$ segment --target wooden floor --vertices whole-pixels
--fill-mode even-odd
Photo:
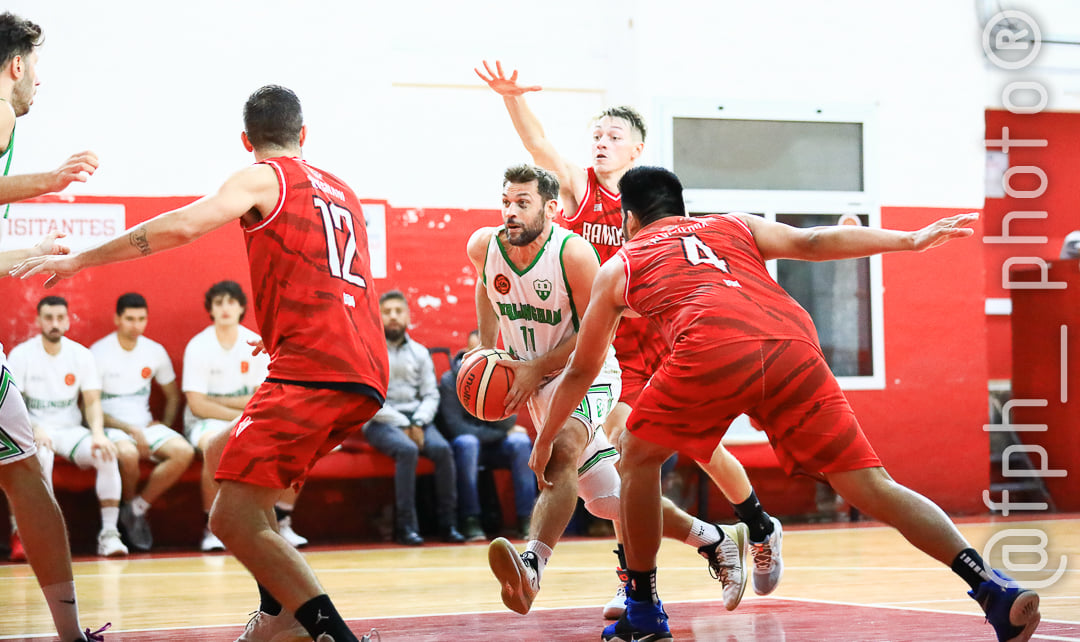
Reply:
[[[728,614],[719,602],[719,587],[691,547],[665,540],[660,556],[659,592],[667,605],[676,639],[764,641],[829,640],[994,640],[994,636],[962,582],[947,569],[917,552],[891,529],[861,523],[824,528],[788,526],[784,541],[785,576],[774,596],[759,598],[749,589],[740,609]],[[559,543],[531,615],[522,617],[505,610],[486,562],[486,545],[437,545],[411,549],[383,546],[348,549],[314,549],[304,553],[353,629],[361,633],[376,625],[383,640],[499,639],[504,640],[596,640],[603,625],[600,609],[616,589],[611,540],[577,539]],[[228,554],[169,556],[136,556],[123,560],[78,560],[74,569],[84,625],[113,624],[108,641],[234,640],[258,602],[252,579]],[[1069,516],[1035,522],[973,520],[959,527],[978,550],[995,534],[1010,529],[1028,529],[1046,536],[1047,567],[1056,568],[1064,554],[1067,570],[1053,585],[1040,589],[1043,623],[1034,639],[1080,641],[1080,517]],[[49,614],[26,564],[0,564],[0,640],[55,639]],[[1011,563],[1043,564],[1037,556],[1015,556]],[[1036,580],[1050,573],[1011,573],[1019,579]],[[1003,543],[1038,543],[1035,537]]]

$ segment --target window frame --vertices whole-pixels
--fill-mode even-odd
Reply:
[[[727,212],[751,212],[763,215],[766,220],[775,222],[777,215],[849,214],[866,216],[871,228],[881,228],[881,211],[879,201],[877,107],[872,104],[840,104],[836,103],[740,101],[702,98],[670,98],[657,100],[657,135],[661,164],[674,168],[674,122],[676,118],[703,118],[739,120],[804,121],[858,123],[862,125],[862,191],[686,189],[684,193],[688,213]],[[882,390],[886,384],[882,258],[877,255],[869,258],[872,374],[863,376],[837,376],[843,390]],[[777,277],[777,261],[773,260],[766,263],[770,276]]]

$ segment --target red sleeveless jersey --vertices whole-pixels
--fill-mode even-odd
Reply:
[[[591,243],[596,250],[602,263],[617,253],[623,242],[621,203],[621,195],[611,193],[599,184],[593,168],[589,166],[587,170],[587,184],[586,191],[576,212],[568,218],[563,211],[556,220],[559,225],[581,236]]]
[[[721,344],[750,339],[796,339],[818,345],[816,331],[808,313],[778,285],[768,273],[762,256],[747,225],[732,215],[715,215],[701,218],[670,218],[655,222],[642,230],[621,251],[628,281],[624,299],[628,307],[656,322],[666,344],[674,349],[676,342],[690,341],[696,346]]]
[[[261,161],[276,171],[281,195],[274,209],[257,223],[245,229],[256,319],[265,346],[271,358],[269,376],[284,380],[315,382],[347,382],[368,385],[385,397],[388,379],[388,357],[378,304],[378,296],[373,287],[365,221],[359,201],[350,188],[338,178],[297,158],[281,157]]]

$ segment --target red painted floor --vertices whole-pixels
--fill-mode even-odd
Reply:
[[[995,641],[993,629],[979,617],[969,615],[778,599],[745,601],[736,612],[727,613],[719,602],[684,602],[667,605],[673,636],[679,641],[738,642],[854,642]],[[350,627],[360,635],[375,627],[382,642],[405,640],[417,642],[460,640],[542,642],[599,640],[603,623],[595,607],[585,608],[538,610],[527,616],[519,616],[511,612],[361,620],[350,621]],[[109,631],[105,637],[109,642],[232,641],[241,631],[240,627],[209,627],[181,630],[133,631]],[[1080,624],[1043,621],[1033,640],[1080,641]],[[32,642],[41,642],[40,638],[2,638]]]

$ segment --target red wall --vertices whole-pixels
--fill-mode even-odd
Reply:
[[[887,385],[884,391],[852,391],[848,396],[873,444],[895,478],[938,501],[952,512],[982,512],[981,492],[989,486],[988,441],[981,428],[986,416],[986,324],[983,308],[983,246],[974,238],[923,254],[884,256],[886,369]],[[148,335],[166,346],[179,373],[185,342],[210,322],[202,307],[203,292],[215,281],[229,277],[248,287],[248,274],[240,229],[232,224],[187,247],[136,262],[107,267],[83,274],[53,290],[68,297],[75,318],[70,337],[88,344],[111,331],[115,297],[128,290],[141,291],[149,300],[151,317]],[[465,256],[466,240],[477,227],[499,223],[497,211],[387,208],[388,277],[376,281],[378,291],[401,288],[413,304],[413,337],[428,346],[443,345],[455,350],[464,345],[464,335],[475,326],[473,271]],[[44,293],[39,284],[4,279],[0,281],[0,339],[9,347],[34,334],[34,304]],[[126,205],[128,225],[192,200],[188,198],[79,198],[77,202],[120,202]],[[913,230],[954,211],[925,208],[882,208],[884,226]],[[940,473],[945,462],[950,473]]]
[[[1076,179],[1080,174],[1080,113],[1047,113],[1020,115],[1001,110],[987,110],[986,115],[986,139],[1002,139],[1003,127],[1009,127],[1009,139],[1046,139],[1047,147],[1014,147],[1009,150],[1009,167],[1036,166],[1047,174],[1046,192],[1038,198],[986,198],[983,224],[986,236],[1001,236],[1003,216],[1012,211],[1046,211],[1048,216],[1045,220],[1013,221],[1010,225],[1010,236],[1046,236],[1049,240],[1045,245],[1031,244],[985,244],[983,250],[986,273],[985,296],[1008,298],[1010,293],[1002,287],[1002,266],[1007,258],[1028,256],[1057,260],[1065,235],[1080,228],[1080,217],[1077,212],[1080,201]],[[1006,315],[988,318],[988,357],[990,378],[1010,379],[1012,370],[1012,333],[1010,320]],[[1039,181],[1035,176],[1017,174],[1010,183],[1014,190],[1035,190]],[[988,149],[1001,149],[999,145]]]

